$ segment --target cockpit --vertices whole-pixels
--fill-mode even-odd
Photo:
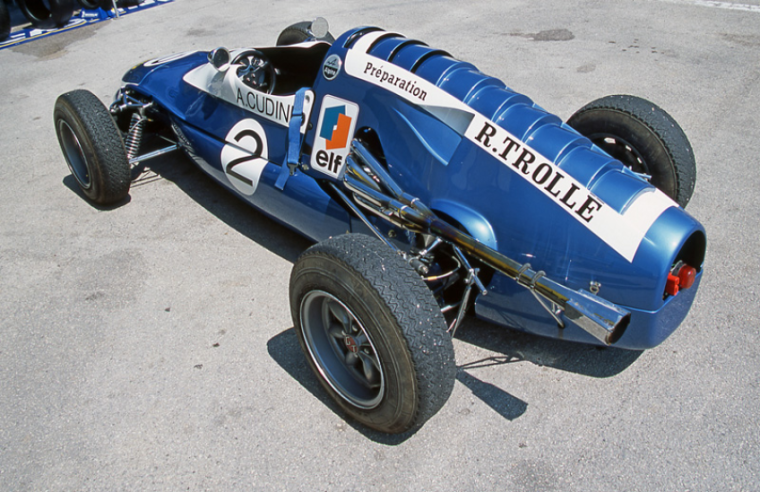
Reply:
[[[234,70],[237,77],[247,86],[254,90],[275,95],[283,95],[292,94],[302,87],[309,87],[313,86],[318,75],[324,58],[331,46],[328,42],[320,41],[311,41],[293,45],[254,49],[244,49],[235,51],[231,53],[224,48],[218,48],[209,53],[209,62],[219,69],[228,64],[230,70]]]

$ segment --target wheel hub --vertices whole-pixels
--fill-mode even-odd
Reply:
[[[344,342],[346,347],[350,352],[355,354],[359,351],[359,347],[354,338],[350,337],[351,336],[347,336],[344,338]]]
[[[325,382],[341,397],[352,405],[367,410],[375,408],[382,402],[385,391],[385,383],[383,369],[373,343],[363,325],[349,307],[333,295],[321,290],[313,290],[306,294],[301,303],[301,329],[308,352]]]

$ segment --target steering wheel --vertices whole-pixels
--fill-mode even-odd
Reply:
[[[274,92],[276,81],[276,73],[274,67],[266,56],[258,50],[254,49],[246,49],[236,55],[230,63],[230,65],[240,65],[237,69],[237,76],[247,85],[256,90],[264,91],[270,94]]]

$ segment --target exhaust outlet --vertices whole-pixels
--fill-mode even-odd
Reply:
[[[565,306],[564,314],[567,318],[593,336],[607,345],[613,344],[621,338],[630,322],[631,314],[618,306],[583,290],[575,291],[578,297],[569,299]]]

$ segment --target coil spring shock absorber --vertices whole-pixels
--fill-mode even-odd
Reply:
[[[130,124],[130,129],[125,140],[125,147],[128,160],[132,160],[138,154],[141,143],[146,119],[135,112],[132,116]]]

